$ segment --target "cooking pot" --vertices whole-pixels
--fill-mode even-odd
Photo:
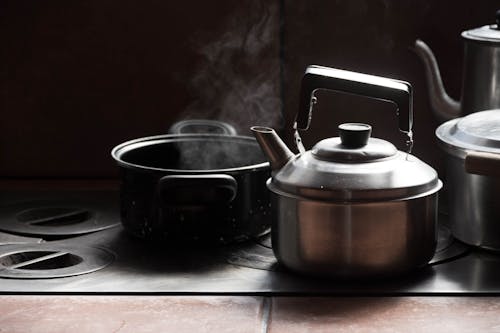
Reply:
[[[294,156],[272,129],[264,127],[253,127],[254,134],[271,163],[273,177],[266,182],[272,194],[273,205],[272,238],[273,250],[279,262],[290,269],[305,274],[346,278],[363,278],[399,274],[425,265],[433,256],[436,244],[437,196],[442,185],[435,170],[408,152],[398,151],[395,146],[384,140],[370,137],[371,127],[366,124],[351,123],[338,126],[340,136],[319,141],[310,151],[304,151],[297,139],[300,153]],[[301,83],[301,103],[294,127],[299,130],[306,130],[310,122],[317,89],[334,90],[393,101],[399,109],[399,128],[408,135],[412,130],[411,86],[406,82],[319,66],[308,66]]]
[[[432,107],[438,117],[443,120],[447,120],[479,111],[500,108],[500,9],[496,14],[496,23],[465,31],[461,33],[464,43],[464,73],[462,83],[462,94],[460,103],[450,98],[444,89],[436,59],[430,48],[421,40],[415,41],[415,51],[423,61],[425,67]]]
[[[448,121],[438,127],[436,133],[440,146],[446,154],[446,183],[450,220],[450,227],[454,236],[465,243],[489,249],[500,250],[500,113],[500,109],[495,109],[475,113],[459,118]]]
[[[241,241],[268,233],[270,228],[270,196],[264,183],[270,175],[269,165],[254,138],[245,136],[214,134],[170,134],[136,139],[121,144],[112,149],[112,156],[120,166],[121,176],[120,200],[122,224],[127,231],[141,238],[161,241],[216,244]]]

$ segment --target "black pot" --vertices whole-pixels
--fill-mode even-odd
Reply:
[[[152,240],[169,240],[183,242],[227,243],[244,240],[266,234],[270,229],[270,194],[264,182],[270,177],[270,168],[256,141],[252,137],[208,134],[174,134],[141,138],[123,143],[112,149],[112,155],[120,167],[122,178],[120,194],[121,200],[121,220],[125,229],[140,238]]]

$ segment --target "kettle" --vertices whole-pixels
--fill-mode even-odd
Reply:
[[[465,31],[461,35],[465,43],[464,72],[462,84],[461,102],[454,100],[445,91],[436,59],[430,48],[422,40],[416,39],[414,46],[414,50],[424,63],[430,98],[432,108],[437,117],[442,121],[449,120],[461,116],[485,110],[500,108],[500,9],[496,13],[496,23]]]
[[[307,68],[301,82],[300,103],[294,127],[297,148],[301,153],[294,155],[272,128],[257,126],[251,128],[271,166],[272,176],[266,183],[272,198],[272,237],[273,251],[279,263],[293,271],[311,275],[346,278],[366,278],[397,274],[426,265],[433,255],[436,244],[437,196],[442,185],[435,170],[408,152],[400,151],[388,141],[371,137],[371,125],[358,123],[348,123],[339,125],[339,136],[321,140],[310,150],[304,150],[298,132],[307,130],[311,121],[316,91],[321,89],[349,93],[392,102],[397,106],[399,121],[398,128],[411,139],[412,123],[412,89],[408,82],[321,66],[312,65]]]

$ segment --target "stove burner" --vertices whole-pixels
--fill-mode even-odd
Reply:
[[[9,269],[15,269],[19,268],[31,270],[42,270],[64,268],[76,265],[82,262],[81,257],[65,252],[43,251],[26,251],[24,252],[17,252],[0,258],[0,264]]]
[[[281,270],[280,266],[272,251],[271,237],[270,234],[255,240],[255,245],[239,249],[234,252],[227,258],[227,262],[234,265],[244,267],[264,270],[277,271]],[[438,227],[438,234],[436,251],[434,256],[429,263],[429,265],[435,265],[455,259],[469,252],[469,247],[453,238],[449,229],[441,224]]]
[[[103,209],[96,203],[77,203],[69,202],[65,203],[60,201],[52,202],[31,201],[7,206],[0,207],[0,230],[26,236],[41,236],[52,239],[57,238],[80,235],[106,229],[118,225],[120,221],[116,221],[115,216],[112,209]]]
[[[0,277],[5,278],[28,279],[41,279],[65,277],[79,275],[94,272],[107,266],[114,260],[114,255],[107,250],[100,248],[93,247],[46,244],[37,244],[35,245],[8,245],[0,247]]]
[[[59,226],[70,225],[84,222],[89,220],[92,218],[93,214],[89,211],[76,208],[64,207],[44,207],[40,208],[29,209],[16,215],[17,220],[31,225],[50,226]]]

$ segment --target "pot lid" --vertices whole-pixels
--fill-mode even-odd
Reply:
[[[399,151],[390,143],[384,140],[370,137],[371,127],[365,124],[350,123],[339,125],[339,131],[340,137],[326,139],[319,142],[311,150],[299,155],[292,159],[276,173],[268,184],[269,189],[276,193],[288,196],[326,201],[346,202],[398,200],[411,198],[437,191],[441,188],[441,183],[438,178],[435,170],[411,154]]]
[[[462,33],[462,37],[466,39],[483,42],[500,43],[500,10],[497,10],[496,15],[496,23],[491,25],[487,25],[477,28],[465,31]]]
[[[485,152],[500,153],[500,109],[494,109],[471,114],[464,117],[451,120],[439,126],[436,131],[436,135],[445,149],[451,153],[458,156],[464,156],[467,150]]]

